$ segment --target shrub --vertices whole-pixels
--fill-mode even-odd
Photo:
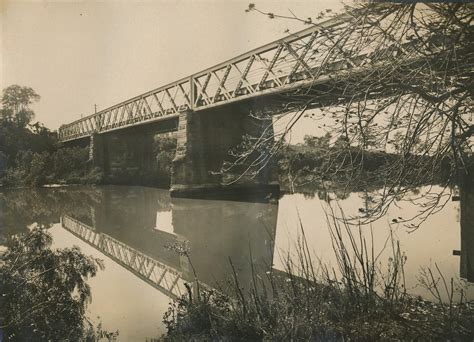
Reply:
[[[55,250],[51,249],[52,238],[47,232],[39,228],[34,228],[31,232],[12,237],[8,243],[8,249],[1,258],[0,271],[0,285],[1,292],[0,303],[2,310],[3,319],[0,323],[6,340],[19,341],[72,341],[87,340],[85,336],[90,335],[90,325],[86,321],[85,311],[87,303],[91,297],[90,289],[86,281],[90,277],[95,276],[98,270],[103,267],[102,262],[96,258],[84,256],[77,247]]]

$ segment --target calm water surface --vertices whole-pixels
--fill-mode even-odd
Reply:
[[[172,282],[157,289],[146,282],[135,273],[108,256],[104,251],[73,234],[61,225],[60,219],[64,214],[87,226],[90,232],[109,237],[118,245],[146,256],[165,266],[171,271],[183,274],[183,279],[192,279],[195,272],[201,282],[211,287],[222,286],[231,279],[231,262],[243,287],[251,283],[252,266],[258,277],[263,277],[272,269],[283,270],[286,258],[296,258],[296,247],[302,236],[300,220],[311,252],[316,260],[321,260],[325,265],[336,266],[326,215],[328,205],[341,206],[346,215],[355,215],[366,204],[363,194],[353,193],[343,200],[333,201],[322,200],[317,196],[298,194],[283,195],[278,202],[270,204],[229,201],[182,199],[171,199],[167,190],[138,187],[105,186],[91,188],[79,187],[31,190],[7,190],[0,193],[0,245],[8,236],[27,230],[35,224],[49,228],[54,240],[54,247],[61,248],[78,245],[85,254],[96,256],[104,260],[106,269],[89,281],[92,289],[93,300],[89,307],[89,316],[103,323],[105,329],[120,331],[120,341],[137,341],[159,336],[166,331],[161,321],[170,301],[169,290],[176,287]],[[453,255],[453,250],[461,250],[461,231],[459,221],[459,203],[449,201],[442,211],[432,216],[416,231],[411,231],[402,224],[394,223],[393,218],[414,216],[420,208],[407,202],[398,207],[393,206],[382,219],[361,228],[363,235],[372,241],[382,269],[391,255],[390,235],[399,241],[401,249],[407,257],[405,268],[406,283],[409,292],[429,298],[428,292],[417,283],[421,268],[437,265],[446,278],[460,279],[461,257]],[[188,251],[190,259],[176,252],[176,245]]]

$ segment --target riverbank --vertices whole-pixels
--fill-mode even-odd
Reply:
[[[245,299],[255,301],[251,295],[251,284],[255,278],[259,291],[263,323],[248,316],[252,331],[269,331],[272,319],[277,325],[289,324],[293,318],[299,329],[305,329],[305,310],[313,310],[309,304],[326,306],[323,310],[336,315],[339,304],[336,298],[324,297],[326,292],[335,297],[341,295],[338,288],[297,289],[296,283],[294,295],[291,280],[302,275],[295,269],[292,276],[284,277],[285,266],[280,257],[292,252],[294,263],[298,265],[298,254],[291,246],[303,235],[298,222],[305,226],[304,236],[317,261],[324,257],[324,265],[337,265],[337,261],[333,256],[331,235],[327,227],[323,208],[343,206],[347,215],[355,214],[364,203],[361,193],[353,193],[345,200],[330,202],[301,194],[285,194],[274,204],[170,198],[169,191],[145,187],[110,186],[45,188],[2,191],[0,197],[5,239],[25,231],[34,223],[49,228],[58,244],[63,248],[78,244],[85,253],[103,257],[101,249],[95,251],[85,242],[70,234],[58,224],[60,216],[66,214],[75,218],[127,246],[169,265],[186,274],[186,279],[193,279],[193,266],[199,279],[207,284],[233,284],[231,259],[239,279]],[[408,257],[403,267],[407,291],[431,299],[429,292],[416,285],[420,267],[431,264],[433,273],[438,280],[435,262],[445,277],[449,288],[451,278],[466,277],[461,274],[463,259],[452,255],[453,248],[468,251],[464,246],[469,241],[469,225],[459,230],[458,203],[450,201],[442,212],[435,214],[417,231],[409,233],[402,224],[386,225],[394,218],[417,213],[418,207],[401,202],[402,208],[392,207],[383,218],[372,224],[373,229],[364,229],[366,238],[374,240],[376,255],[386,246],[384,255],[378,258],[377,269],[389,262],[391,246],[385,241],[393,233],[400,241],[400,247]],[[129,317],[156,317],[143,323],[152,328],[157,325],[168,306],[170,299],[110,259],[104,274],[91,282],[94,297],[92,307],[98,309],[106,327],[112,329],[120,328],[121,337],[128,334],[126,330],[136,330],[143,320]],[[235,287],[228,287],[230,310],[239,310],[233,314],[222,309],[226,324],[240,328],[243,306],[238,308],[234,302],[237,294]],[[187,241],[192,265],[185,258],[166,247],[171,245],[176,241]],[[214,325],[216,319],[205,310],[218,310],[211,307],[219,300],[211,298],[209,305],[198,311]],[[401,319],[395,314],[378,324],[376,313],[364,316],[368,322],[373,318],[375,325]],[[165,331],[164,326],[159,332],[142,329],[139,333],[143,337],[158,336]],[[351,336],[349,324],[357,326],[358,321],[347,314],[342,318],[353,321],[347,323],[347,336]],[[308,311],[314,325],[319,324],[320,312]],[[244,303],[254,315],[260,315],[252,303]],[[145,290],[155,294],[159,299],[143,298]],[[300,309],[287,305],[294,297],[295,305],[307,305]],[[317,278],[320,284],[337,285],[322,278]],[[420,193],[439,190],[439,188],[420,189]],[[132,305],[142,311],[130,314]],[[390,284],[389,278],[376,278],[380,281]],[[123,284],[112,292],[111,284]],[[330,322],[330,328],[341,323],[337,320]],[[262,280],[267,290],[267,297],[262,291]],[[270,281],[270,276],[274,279],[275,292]],[[419,313],[419,320],[428,318]],[[287,340],[279,335],[273,339]],[[160,311],[151,310],[159,305]],[[311,294],[319,298],[308,299]],[[194,306],[197,299],[192,297]],[[278,300],[277,293],[283,297]]]
[[[68,185],[102,185],[106,184],[127,185],[141,185],[159,187],[169,187],[171,178],[171,166],[176,147],[176,139],[156,136],[152,148],[154,157],[152,163],[145,169],[134,166],[133,162],[127,160],[130,156],[118,153],[110,157],[110,162],[102,167],[98,167],[89,157],[89,147],[70,147],[60,146],[56,140],[50,149],[36,152],[30,147],[16,151],[14,154],[7,155],[7,161],[0,170],[0,183],[2,188],[19,188],[26,187],[30,188],[48,186],[54,184],[61,186]]]
[[[153,149],[157,161],[146,170],[135,167],[126,167],[113,162],[107,172],[93,165],[89,160],[88,149],[77,147],[63,147],[51,152],[42,152],[22,151],[18,153],[14,165],[4,170],[1,180],[1,188],[12,188],[77,185],[142,185],[163,188],[169,188],[171,181],[171,167],[177,140],[167,137],[155,139]],[[380,152],[365,152],[363,163],[357,149],[351,150],[351,157],[341,155],[341,163],[332,165],[326,163],[327,154],[343,153],[336,148],[325,148],[303,145],[288,145],[280,150],[275,157],[278,170],[280,189],[284,192],[302,192],[322,195],[324,192],[331,191],[336,193],[338,197],[344,199],[350,192],[359,191],[371,191],[379,189],[386,184],[388,170],[396,164],[399,156],[392,154]],[[447,176],[440,173],[433,179],[425,179],[417,180],[420,184],[409,184],[413,187],[429,184],[439,184],[446,181]],[[344,165],[346,159],[359,164],[354,173],[354,164]],[[406,182],[414,182],[408,176]]]
[[[398,154],[379,151],[364,151],[355,147],[350,148],[337,146],[325,146],[291,145],[284,146],[275,157],[278,164],[279,180],[282,191],[295,192],[311,192],[315,193],[327,191],[337,192],[339,198],[343,198],[351,192],[360,191],[374,191],[402,179],[401,184],[413,188],[430,184],[445,184],[449,178],[449,163],[447,159],[439,169],[432,169],[432,158],[424,156],[402,156]],[[401,163],[410,164],[410,173],[399,175],[396,170],[401,167]]]
[[[409,294],[405,286],[404,267],[408,257],[401,252],[396,241],[392,241],[393,253],[386,263],[378,261],[365,239],[352,233],[348,225],[334,221],[332,229],[333,249],[338,261],[338,269],[332,269],[324,265],[320,265],[310,257],[310,251],[304,237],[298,246],[298,261],[288,260],[285,272],[273,270],[267,273],[267,278],[254,277],[252,287],[245,293],[234,270],[234,282],[228,284],[224,291],[200,291],[175,300],[170,306],[163,320],[167,328],[167,334],[161,337],[161,341],[199,341],[203,340],[246,341],[370,341],[441,340],[468,341],[474,339],[474,303],[466,298],[461,284],[446,278],[437,266],[425,268],[420,274],[419,285],[425,287],[434,296],[431,301]]]
[[[174,304],[164,321],[168,324],[168,334],[162,337],[162,341],[190,341],[213,340],[238,341],[244,340],[259,341],[343,341],[347,340],[358,341],[445,340],[472,340],[474,336],[472,328],[474,323],[472,307],[468,304],[439,304],[408,296],[391,302],[385,298],[381,299],[374,296],[354,299],[350,290],[342,290],[332,286],[311,287],[307,284],[297,285],[291,280],[290,285],[274,289],[279,292],[278,297],[271,300],[265,297],[251,296],[247,299],[234,301],[215,293],[203,294],[197,300],[183,299]]]

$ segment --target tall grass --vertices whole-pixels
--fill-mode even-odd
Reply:
[[[439,339],[472,340],[474,336],[474,306],[461,294],[458,300],[454,300],[457,289],[453,280],[447,281],[438,269],[426,268],[420,279],[421,285],[427,287],[434,296],[435,303],[411,296],[406,291],[404,269],[407,259],[393,235],[388,236],[386,247],[392,252],[387,264],[381,261],[381,251],[375,252],[372,233],[369,239],[365,237],[360,226],[356,229],[345,220],[335,219],[336,215],[328,215],[332,247],[337,261],[333,268],[313,258],[300,221],[300,237],[296,245],[296,257],[286,256],[284,262],[285,268],[284,272],[273,269],[263,278],[252,264],[252,283],[249,289],[244,291],[231,260],[232,282],[219,290],[199,289],[197,295],[189,291],[189,295],[174,301],[164,318],[169,333],[161,339],[170,341],[179,340],[261,340],[292,341],[303,340],[320,341],[359,340],[363,341],[388,340]],[[447,293],[448,301],[442,301],[442,291]]]

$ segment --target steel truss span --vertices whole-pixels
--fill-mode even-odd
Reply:
[[[183,273],[176,270],[144,254],[103,233],[96,232],[93,228],[69,216],[65,215],[61,220],[63,227],[74,235],[100,251],[131,272],[170,297],[175,298],[180,297],[187,293],[185,282],[190,288],[194,285],[185,279]]]
[[[359,25],[357,12],[348,12],[248,52],[212,67],[143,94],[66,125],[61,126],[59,130],[59,140],[64,142],[89,136],[95,133],[101,133],[155,121],[177,118],[182,111],[201,111],[213,107],[273,94],[288,92],[320,85],[329,85],[333,82],[344,82],[349,77],[357,77],[362,80],[383,65],[402,59],[415,63],[427,57],[420,53],[423,42],[418,40],[379,44],[376,48],[377,60],[372,62],[374,47],[366,43],[361,46],[360,35],[347,34],[357,25],[360,34],[366,25]],[[380,31],[384,32],[383,24],[379,22]],[[443,58],[438,55],[432,59]],[[383,21],[391,21],[387,17]],[[434,42],[433,49],[438,44]],[[443,49],[437,49],[440,54]]]
[[[351,23],[349,15],[342,15],[248,52],[232,59],[162,87],[153,90],[66,125],[61,126],[59,130],[59,139],[63,142],[89,136],[94,133],[100,133],[154,121],[177,117],[179,113],[188,110],[198,111],[212,107],[263,95],[279,92],[298,87],[321,78],[327,74],[334,72],[333,68],[319,69],[323,57],[331,47],[328,43],[328,32],[336,38],[337,34],[343,32]],[[334,61],[334,65],[341,65],[340,61]]]

